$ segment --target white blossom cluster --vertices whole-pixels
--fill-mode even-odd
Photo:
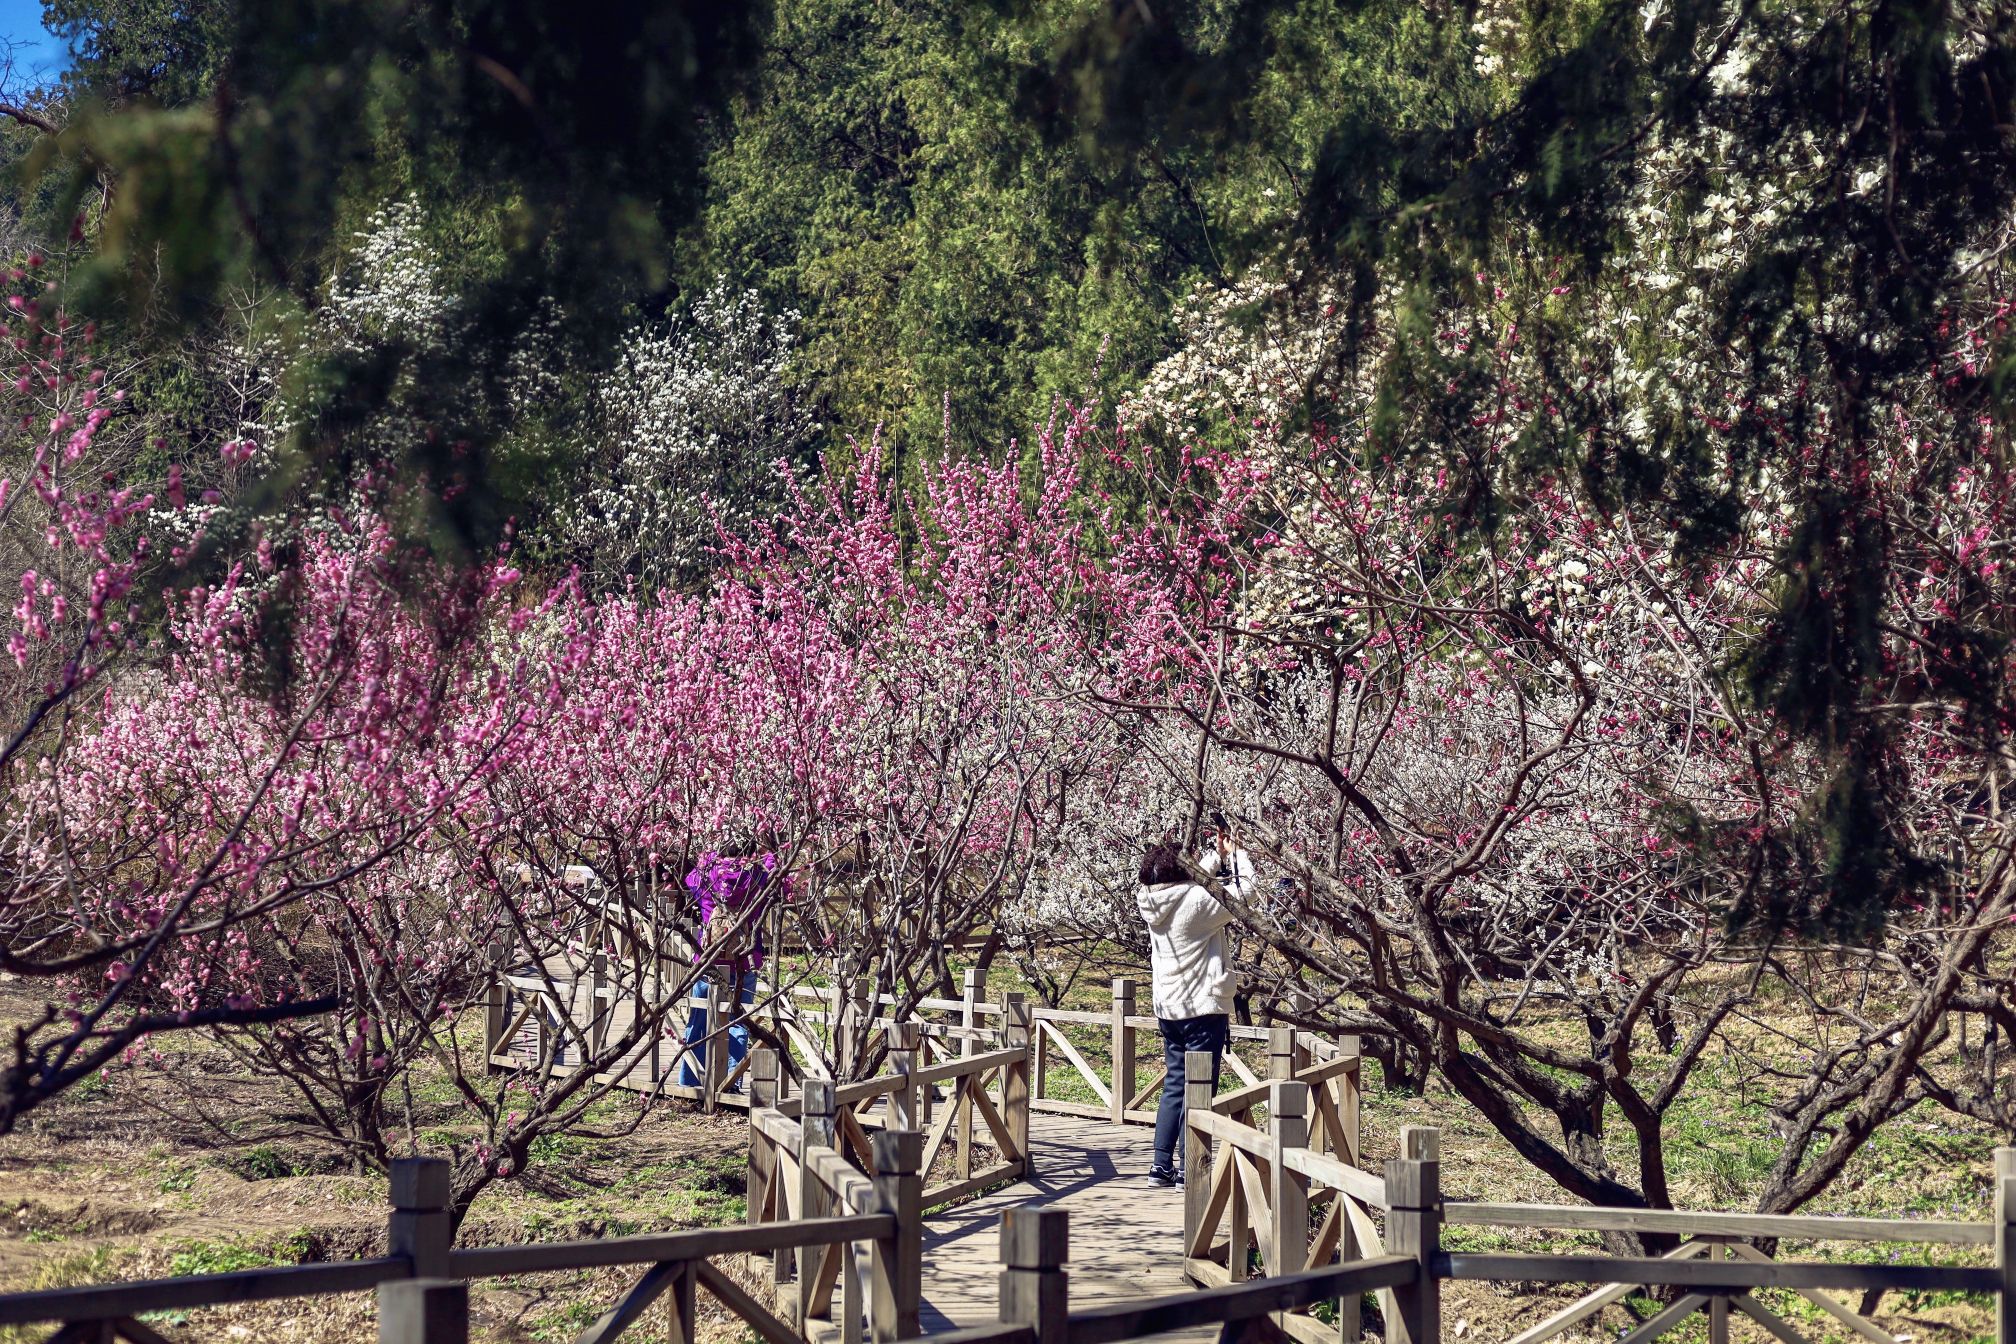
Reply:
[[[789,378],[798,314],[768,314],[754,291],[739,291],[722,279],[663,327],[638,326],[626,340],[616,366],[597,387],[605,449],[562,529],[597,584],[614,588],[633,578],[649,587],[679,582],[703,568],[720,528],[732,529],[774,508],[783,494],[780,469],[802,453],[817,425]]]
[[[1157,363],[1120,404],[1121,419],[1132,424],[1152,423],[1176,434],[1195,434],[1227,422],[1265,434],[1285,420],[1308,392],[1329,392],[1342,339],[1343,296],[1334,286],[1298,274],[1282,278],[1257,268],[1229,286],[1201,285],[1177,305],[1173,317],[1181,342],[1176,352]]]
[[[337,342],[359,348],[367,341],[397,338],[422,343],[437,339],[449,322],[456,303],[442,284],[440,263],[425,235],[425,216],[416,201],[398,201],[376,210],[356,237],[357,247],[332,282],[319,319]]]

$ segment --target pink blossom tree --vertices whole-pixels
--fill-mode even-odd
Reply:
[[[1840,448],[1823,413],[1780,420],[1796,473],[1759,482],[1751,506],[1714,545],[1678,533],[1655,502],[1633,506],[1577,480],[1512,471],[1507,445],[1564,414],[1505,314],[1450,324],[1442,339],[1495,349],[1496,386],[1464,392],[1473,419],[1457,432],[1432,405],[1401,421],[1416,443],[1365,433],[1262,431],[1234,450],[1185,452],[1172,469],[1140,459],[1157,507],[1142,525],[1113,531],[1119,568],[1103,598],[1111,625],[1143,631],[1096,692],[1132,719],[1141,750],[1117,760],[1108,798],[1140,792],[1226,813],[1245,837],[1277,899],[1234,902],[1269,954],[1248,972],[1281,1016],[1378,1040],[1425,1062],[1531,1162],[1575,1196],[1602,1204],[1671,1204],[1667,1119],[1710,1067],[1770,1096],[1782,1149],[1756,1206],[1789,1211],[1823,1192],[1879,1126],[1926,1103],[2007,1116],[2008,1050],[1956,1051],[1958,1015],[1978,1012],[2008,1031],[2005,964],[2015,909],[2003,795],[2011,610],[2002,591],[2010,481],[1994,436],[1927,376],[1919,403],[1894,408],[1894,440],[1881,468]],[[1770,689],[1811,653],[1781,621],[1785,585],[1849,579],[1800,569],[1793,499],[1834,497],[1893,548],[1874,639],[1880,687],[1854,729],[1883,736],[1899,824],[1882,871],[1844,873],[1829,838],[1865,804],[1825,747]],[[1903,892],[1887,926],[1844,941],[1823,916],[1845,880]],[[1708,404],[1699,412],[1710,443],[1749,410]],[[1124,891],[1123,878],[1086,864],[1085,881]],[[1789,999],[1802,1022],[1798,1047],[1776,1008]]]

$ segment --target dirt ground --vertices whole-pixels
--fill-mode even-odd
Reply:
[[[383,1178],[344,1172],[314,1142],[234,1142],[230,1116],[281,1114],[281,1098],[266,1085],[224,1073],[216,1056],[181,1042],[172,1072],[140,1066],[88,1084],[35,1115],[0,1147],[0,1292],[377,1255],[384,1251],[386,1206]],[[683,1107],[663,1106],[620,1140],[559,1139],[544,1145],[526,1178],[485,1191],[458,1235],[461,1246],[572,1239],[726,1224],[742,1220],[746,1122],[738,1114],[708,1118]],[[478,1338],[499,1344],[570,1339],[621,1297],[638,1272],[629,1268],[481,1282],[472,1293]],[[272,1340],[279,1344],[367,1341],[376,1338],[375,1298],[369,1293],[301,1301],[280,1301],[149,1317],[148,1323],[172,1340]],[[185,1087],[191,1075],[207,1075],[201,1093],[216,1123],[197,1118]],[[740,1340],[724,1313],[714,1312],[709,1333]],[[0,1340],[39,1340],[47,1327],[0,1332]],[[663,1332],[641,1327],[632,1336],[647,1341]]]

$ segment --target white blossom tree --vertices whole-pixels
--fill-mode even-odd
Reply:
[[[772,513],[784,498],[782,470],[807,449],[816,421],[789,378],[796,343],[796,312],[768,315],[755,291],[738,291],[722,279],[661,328],[641,324],[628,335],[613,370],[600,380],[596,393],[602,443],[577,506],[568,512],[562,531],[597,586],[615,589],[631,579],[648,588],[676,585],[703,574],[717,536]]]

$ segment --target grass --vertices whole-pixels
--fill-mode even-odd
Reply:
[[[182,1242],[174,1252],[170,1264],[170,1275],[177,1277],[228,1273],[243,1270],[301,1263],[313,1251],[308,1233],[297,1232],[269,1240],[230,1238],[215,1241],[197,1240]]]
[[[40,1264],[28,1281],[19,1287],[22,1292],[78,1287],[113,1281],[129,1275],[137,1254],[129,1249],[95,1247],[61,1254]],[[0,1344],[28,1344],[45,1339],[49,1332],[47,1325],[0,1327]]]

